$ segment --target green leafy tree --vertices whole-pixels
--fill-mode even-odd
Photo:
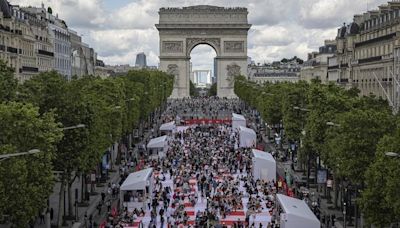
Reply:
[[[64,95],[66,94],[66,90],[67,82],[64,78],[55,71],[50,72],[42,73],[31,78],[31,80],[26,81],[23,85],[19,87],[19,94],[18,99],[24,102],[31,103],[39,107],[40,114],[54,110],[63,105],[62,103]]]
[[[0,170],[0,209],[0,214],[5,215],[9,215],[13,224],[18,227],[26,227],[28,224],[46,205],[47,200],[53,189],[52,162],[56,149],[56,145],[62,137],[62,133],[60,130],[60,125],[56,123],[54,113],[50,112],[41,115],[38,111],[38,108],[34,107],[30,104],[24,104],[12,102],[7,104],[0,104],[0,143],[0,153],[7,153],[24,152],[33,149],[38,149],[42,152],[32,155],[28,155],[11,158],[1,161]]]
[[[16,78],[15,80],[14,73],[14,69],[10,67],[8,67],[4,61],[0,59],[0,102],[5,101],[10,101],[14,99],[16,94],[18,82]]]
[[[208,96],[217,96],[217,83],[213,83],[208,91]]]
[[[338,115],[336,119],[339,126],[331,130],[336,133],[335,135],[327,141],[330,147],[329,153],[332,155],[328,158],[338,174],[345,177],[355,184],[363,185],[364,175],[369,165],[373,162],[378,141],[386,134],[392,132],[394,128],[393,124],[394,122],[392,115],[388,112],[377,110],[366,109],[368,110],[353,109],[353,110]]]
[[[387,135],[381,139],[378,145],[376,155],[373,163],[369,166],[365,176],[365,188],[362,192],[361,200],[359,200],[364,215],[368,224],[372,224],[378,227],[386,227],[393,223],[398,222],[398,218],[400,217],[400,201],[398,192],[400,187],[400,159],[386,156],[386,152],[395,152],[399,153],[400,143],[400,131],[399,127],[394,135]]]
[[[87,177],[100,161],[105,152],[114,142],[118,142],[124,134],[132,130],[138,123],[140,118],[145,118],[162,104],[172,92],[173,86],[173,77],[162,72],[141,70],[129,72],[126,76],[119,78],[111,78],[103,79],[91,76],[87,76],[80,79],[75,79],[69,82],[64,80],[57,72],[48,72],[35,76],[20,87],[18,99],[25,103],[31,103],[39,107],[39,114],[54,113],[56,121],[60,122],[66,127],[84,124],[86,128],[73,129],[64,131],[64,136],[61,141],[57,143],[57,150],[52,159],[55,170],[62,171],[59,201],[63,203],[64,189],[67,188],[68,196],[68,214],[73,216],[71,196],[71,185],[77,176]],[[60,227],[62,220],[59,212],[58,224]],[[62,213],[62,206],[60,202],[58,211]],[[83,183],[82,192],[87,191]]]
[[[194,84],[191,80],[189,80],[190,82],[190,96],[193,97],[198,97],[199,95],[197,90]]]
[[[291,141],[299,142],[303,128],[305,123],[306,113],[304,110],[306,110],[307,103],[307,99],[308,85],[306,82],[300,82],[296,84],[286,84],[284,93],[282,101],[282,116],[283,122],[285,129],[285,134],[287,138]]]

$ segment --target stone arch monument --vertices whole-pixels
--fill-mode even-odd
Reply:
[[[174,88],[172,93],[171,98],[178,98],[189,97],[190,54],[193,48],[200,44],[206,44],[212,47],[216,51],[217,91],[217,96],[231,98],[236,97],[233,90],[234,81],[236,76],[240,74],[247,75],[247,39],[248,31],[251,26],[248,22],[247,18],[248,12],[246,8],[228,8],[204,5],[179,8],[161,8],[159,11],[159,24],[155,24],[159,32],[160,40],[160,69],[175,76]]]

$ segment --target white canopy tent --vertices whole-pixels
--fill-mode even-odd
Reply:
[[[232,114],[232,128],[235,132],[235,130],[240,128],[238,127],[241,126],[246,127],[246,120],[244,116],[239,114],[233,113]]]
[[[252,163],[253,161],[252,169],[254,181],[258,179],[268,181],[277,180],[276,177],[276,162],[272,155],[269,153],[255,149],[252,149],[253,156],[252,157]]]
[[[305,201],[294,198],[281,194],[277,194],[277,202],[278,210],[281,209],[284,211],[280,215],[280,227],[283,228],[320,228],[320,222],[308,206]]]
[[[248,148],[255,147],[256,145],[256,136],[257,138],[255,131],[252,129],[241,126],[239,126],[239,147],[244,148]]]
[[[165,135],[163,136],[151,139],[147,145],[147,150],[149,151],[149,155],[151,156],[155,155],[154,156],[164,157],[168,149],[168,136]]]
[[[153,190],[153,171],[152,167],[147,169],[141,170],[137,172],[132,173],[127,177],[123,183],[120,188],[120,201],[123,207],[127,207],[130,212],[136,208],[139,209],[141,208],[146,209],[146,203],[147,197],[151,198]]]
[[[176,129],[175,121],[170,121],[172,122],[165,123],[160,126],[160,131],[162,132],[166,132],[166,133],[170,132],[174,132]]]

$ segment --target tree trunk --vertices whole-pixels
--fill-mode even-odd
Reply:
[[[81,198],[80,202],[83,203],[85,200],[85,195],[86,195],[85,193],[86,179],[85,177],[87,176],[82,173],[81,174]]]
[[[356,228],[358,228],[358,223],[359,225],[358,218],[358,205],[357,201],[358,193],[358,189],[356,185],[355,190],[355,200],[354,209],[355,225],[354,223],[355,227]]]
[[[91,176],[90,179],[90,187],[91,191],[90,189],[91,194],[94,194],[95,190],[94,185],[94,181],[93,183]],[[98,175],[96,174],[95,174],[96,176]],[[92,175],[91,173],[90,175]]]
[[[314,166],[314,184],[316,184],[317,188],[317,192],[319,192],[319,186],[317,182],[318,175],[319,163],[319,159],[318,155],[314,158],[313,162]]]
[[[323,190],[324,192],[324,196],[328,199],[329,199],[327,193],[327,183],[325,183],[324,186]],[[326,167],[327,177],[327,181],[329,178],[329,169],[326,165],[325,169]]]
[[[310,186],[309,184],[310,180],[310,167],[311,169],[310,164],[311,159],[310,154],[307,154],[307,187],[309,190]]]
[[[333,175],[334,183],[334,207],[337,208],[338,208],[338,204],[336,203],[338,203],[339,187],[339,178],[336,177],[336,175]]]
[[[72,182],[74,181],[68,180],[68,190],[67,188],[68,196],[68,215],[69,217],[73,217],[74,216],[73,211],[72,193],[71,195]]]
[[[57,223],[57,227],[61,227],[62,226],[63,218],[62,216],[63,212],[64,193],[65,185],[64,181],[62,181],[61,184],[59,195],[59,201],[58,210]]]

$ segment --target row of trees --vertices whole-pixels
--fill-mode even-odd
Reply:
[[[85,181],[88,175],[96,168],[105,152],[113,143],[119,141],[138,127],[140,123],[165,102],[173,87],[173,77],[158,71],[132,71],[122,77],[102,79],[97,77],[89,76],[68,81],[55,72],[42,73],[19,86],[13,75],[13,71],[0,61],[0,125],[0,154],[6,154],[30,150],[34,148],[42,151],[34,155],[17,157],[0,161],[0,215],[9,215],[12,223],[19,227],[26,226],[46,205],[47,200],[52,191],[55,179],[53,175],[54,171],[58,171],[61,185],[59,202],[63,202],[64,192],[65,187],[71,200],[71,186],[76,177],[81,177]],[[73,215],[72,202],[69,200],[68,215]],[[61,226],[62,205],[60,203],[58,221]],[[64,128],[84,124],[85,128]],[[88,191],[83,186],[82,193]]]
[[[351,207],[355,215],[359,214],[358,206],[361,206],[362,212],[368,223],[383,226],[397,221],[400,216],[400,200],[398,192],[400,188],[400,159],[386,156],[387,152],[400,152],[400,129],[398,116],[392,114],[391,108],[385,100],[371,96],[358,97],[359,91],[355,88],[347,90],[332,84],[324,85],[315,80],[310,84],[305,82],[258,85],[241,77],[235,83],[235,92],[240,98],[259,111],[263,119],[271,126],[283,126],[285,139],[290,143],[301,144],[298,154],[299,160],[306,168],[309,177],[311,168],[314,167],[316,176],[318,170],[323,166],[329,170],[334,179],[335,187],[334,205],[338,207],[338,194],[343,190],[342,201],[351,204],[351,200],[345,197],[352,195],[356,200],[356,205]]]
[[[217,96],[217,83],[213,83],[208,91],[207,95],[210,96]]]
[[[193,97],[197,97],[199,96],[199,92],[194,83],[190,80],[189,81],[190,84],[189,85],[190,92],[189,90],[190,94],[190,96]]]

